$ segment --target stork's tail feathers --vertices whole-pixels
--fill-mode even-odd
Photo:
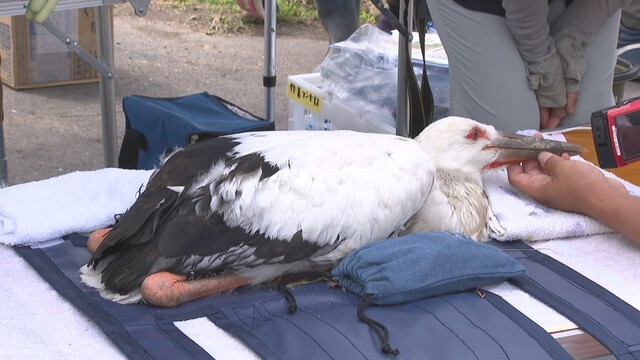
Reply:
[[[137,303],[143,299],[139,288],[136,289],[129,293],[123,295],[107,290],[102,280],[102,276],[101,269],[94,269],[92,266],[86,265],[80,268],[80,278],[83,283],[93,288],[97,289],[102,297],[122,304],[130,304]]]

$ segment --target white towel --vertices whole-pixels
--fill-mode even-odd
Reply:
[[[140,188],[146,184],[151,174],[149,170],[127,170],[112,168],[99,169],[101,170],[75,172],[44,180],[11,186],[0,190],[0,243],[8,245],[30,245],[35,244],[76,232],[88,232],[114,224],[114,215],[125,212],[133,203]]]
[[[83,313],[68,302],[60,295],[26,262],[11,248],[11,247],[0,245],[0,297],[2,301],[0,308],[0,318],[2,322],[0,329],[0,358],[16,360],[21,359],[41,359],[54,360],[87,359],[87,348],[99,359],[120,360],[126,358],[110,341],[97,325],[87,318]]]
[[[493,211],[501,225],[506,230],[504,234],[491,233],[491,237],[501,241],[521,240],[528,241],[550,240],[555,239],[587,236],[612,232],[612,230],[592,218],[579,214],[562,211],[550,208],[536,202],[514,188],[509,184],[505,167],[487,172],[483,175],[484,187]],[[640,187],[634,185],[605,170],[600,169],[605,175],[616,179],[623,183],[632,195],[640,198]],[[561,134],[552,134],[544,137],[565,141]],[[575,155],[572,159],[580,161],[587,161]]]

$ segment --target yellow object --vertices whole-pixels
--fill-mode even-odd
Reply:
[[[320,113],[322,105],[322,98],[318,96],[312,92],[294,83],[289,82],[288,87],[288,94],[289,98],[297,101],[308,108],[318,113]]]

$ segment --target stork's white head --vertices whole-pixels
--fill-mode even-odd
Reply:
[[[432,157],[437,169],[444,169],[453,168],[469,173],[478,173],[482,170],[515,162],[536,158],[538,153],[542,151],[550,151],[558,154],[567,153],[571,155],[582,153],[584,149],[577,145],[502,132],[497,130],[492,126],[483,124],[467,118],[451,116],[433,122],[415,138]]]
[[[506,164],[535,158],[543,150],[561,154],[566,152],[571,155],[583,152],[583,148],[573,144],[522,136],[498,131],[493,127],[462,117],[447,117],[430,124],[416,139],[431,157],[437,170],[437,179],[427,200],[423,206],[406,224],[406,233],[422,231],[444,230],[463,233],[477,240],[486,240],[492,223],[491,218],[492,214],[487,199],[484,195],[481,174],[482,170]]]

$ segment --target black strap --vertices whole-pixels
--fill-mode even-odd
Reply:
[[[368,325],[370,329],[374,331],[381,342],[381,351],[386,354],[390,355],[395,356],[399,355],[399,350],[392,348],[389,342],[389,333],[387,327],[382,323],[372,319],[364,314],[364,309],[372,304],[372,294],[366,294],[361,297],[357,310],[358,319]]]
[[[408,79],[410,108],[411,108],[409,128],[409,137],[414,138],[433,121],[434,103],[433,94],[429,82],[425,54],[425,38],[428,18],[429,14],[425,0],[418,0],[416,3],[415,18],[421,51],[422,61],[422,75],[420,87],[418,87],[417,79],[413,70],[410,55],[407,56],[407,73]]]
[[[425,36],[429,13],[427,6],[426,0],[416,0],[413,14],[418,30],[422,59],[422,72],[421,83],[419,84],[413,68],[410,50],[412,38],[411,31],[405,28],[399,20],[378,0],[370,0],[380,11],[398,30],[403,36],[399,37],[408,43],[405,66],[406,68],[406,83],[408,95],[409,107],[409,114],[408,137],[414,138],[433,121],[434,103],[433,94],[429,83],[425,55]],[[399,15],[403,17],[405,25],[408,23],[409,9],[408,0],[403,0],[406,4],[404,13]]]
[[[118,167],[124,169],[138,169],[138,155],[139,149],[147,149],[146,140],[144,134],[133,128],[126,130],[123,139],[118,160]]]
[[[295,297],[289,288],[290,283],[303,281],[306,282],[314,282],[318,280],[325,280],[331,278],[331,274],[326,272],[316,271],[306,271],[302,272],[286,274],[280,277],[277,283],[277,288],[283,295],[288,304],[287,313],[290,314],[294,314],[297,310],[297,302]]]
[[[491,241],[492,245],[502,249],[523,264],[527,270],[525,274],[509,279],[512,283],[577,324],[581,329],[590,334],[605,346],[617,359],[640,359],[640,312],[601,286],[562,263],[520,241],[504,242]]]

